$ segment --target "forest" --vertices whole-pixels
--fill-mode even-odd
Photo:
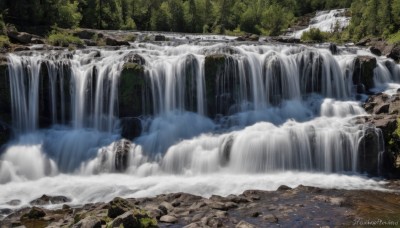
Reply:
[[[128,30],[164,31],[196,33],[233,34],[250,33],[274,36],[282,34],[287,28],[296,24],[299,19],[316,11],[338,8],[350,8],[349,13],[352,17],[350,26],[336,37],[341,40],[358,40],[367,36],[390,38],[395,39],[400,26],[400,0],[6,0],[0,2],[0,12],[4,21],[3,23],[0,16],[0,30],[4,30],[6,24],[11,24],[23,30],[27,27],[36,27],[49,28],[53,26],[64,28],[74,28],[78,27],[99,29]]]

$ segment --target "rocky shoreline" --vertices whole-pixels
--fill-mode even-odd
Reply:
[[[178,193],[164,194],[147,198],[132,198],[128,199],[116,198],[110,202],[89,204],[76,207],[63,204],[67,198],[59,196],[55,197],[44,196],[30,203],[35,206],[14,211],[0,222],[2,227],[80,227],[84,228],[95,227],[134,227],[235,227],[245,228],[278,226],[289,227],[323,227],[379,225],[398,226],[400,222],[398,216],[400,212],[400,193],[396,191],[351,190],[325,189],[300,185],[293,189],[287,186],[281,186],[275,191],[248,190],[239,195],[230,195],[225,197],[214,195],[209,198],[205,198],[185,193]],[[39,208],[53,202],[58,203],[60,209],[49,209]],[[398,188],[398,182],[391,182],[391,186],[386,186],[393,189]]]

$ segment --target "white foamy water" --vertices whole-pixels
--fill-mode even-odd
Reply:
[[[333,9],[335,10],[324,11],[320,11],[316,13],[315,17],[313,17],[310,21],[310,25],[306,28],[302,30],[296,31],[292,34],[296,38],[301,38],[302,34],[307,31],[308,31],[312,28],[316,28],[324,32],[331,32],[336,28],[340,30],[344,29],[345,28],[349,25],[350,21],[350,17],[345,16],[346,12],[346,9]]]
[[[51,195],[63,195],[72,199],[71,205],[81,205],[86,203],[101,202],[107,202],[118,196],[125,197],[149,197],[169,193],[184,192],[202,196],[209,197],[214,194],[225,196],[232,194],[239,194],[246,190],[252,189],[269,190],[275,190],[281,185],[287,185],[291,187],[296,187],[301,184],[303,185],[327,188],[352,189],[360,189],[383,190],[384,181],[374,180],[358,176],[352,176],[333,174],[324,174],[296,172],[270,173],[268,174],[258,174],[248,175],[223,173],[216,175],[197,175],[193,176],[189,175],[185,176],[169,175],[158,175],[147,177],[138,177],[122,174],[107,174],[92,176],[60,175],[53,177],[48,177],[33,181],[8,183],[0,186],[0,208],[13,208],[5,203],[15,198],[21,200],[21,205],[16,207],[28,206],[30,201],[39,197],[44,194]],[[50,208],[59,207],[62,205],[50,205]]]
[[[282,184],[294,187],[300,184],[330,188],[382,190],[381,182],[366,178],[360,166],[360,155],[366,135],[376,138],[379,145],[370,151],[376,158],[383,153],[380,131],[370,126],[354,124],[354,117],[366,114],[357,100],[352,78],[356,57],[364,52],[353,54],[344,50],[338,55],[332,55],[327,49],[314,47],[275,45],[186,44],[178,46],[134,43],[133,47],[117,50],[93,49],[71,52],[37,52],[8,55],[9,64],[13,126],[17,134],[0,155],[0,208],[12,207],[4,203],[13,199],[20,199],[23,206],[43,194],[68,196],[77,204],[112,200],[115,196],[140,197],[180,191],[204,196],[237,194],[249,189],[274,190]],[[122,67],[129,57],[143,63],[143,86],[137,89],[149,110],[143,108],[139,117],[144,127],[140,136],[131,140],[126,157],[126,171],[117,168],[115,151],[120,139],[118,99]],[[374,73],[374,82],[377,90],[385,89],[400,82],[399,64],[380,57]],[[49,105],[45,112],[52,126],[39,129],[39,115],[43,113],[43,102]],[[222,62],[210,76],[210,56]],[[48,83],[44,84],[43,71],[47,71]],[[135,102],[131,107],[140,109]]]

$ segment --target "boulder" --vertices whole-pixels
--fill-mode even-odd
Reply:
[[[112,221],[111,226],[112,227],[141,227],[140,224],[140,223],[137,218],[135,218],[132,212],[128,211],[117,217]]]
[[[166,37],[163,35],[155,35],[154,40],[155,41],[166,41]]]
[[[106,45],[111,46],[128,46],[130,45],[128,41],[123,40],[119,40],[115,38],[110,37],[106,37],[105,39]]]
[[[399,62],[400,60],[400,46],[398,45],[397,45],[391,49],[390,53],[387,54],[387,57],[391,58],[397,62]]]
[[[27,213],[21,216],[23,217],[20,218],[31,219],[40,219],[47,215],[46,214],[44,210],[40,208],[36,207],[32,207],[30,211]]]
[[[91,40],[97,33],[96,32],[91,30],[83,29],[84,30],[79,30],[74,33],[74,35],[80,38],[81,39]]]
[[[33,205],[40,206],[54,204],[61,204],[69,202],[72,200],[67,197],[63,196],[54,196],[42,195],[41,197],[31,201],[30,204]]]
[[[367,56],[358,56],[354,61],[354,68],[353,75],[352,80],[353,78],[353,84],[358,86],[360,88],[365,88],[365,91],[359,90],[356,92],[363,93],[370,91],[368,90],[374,87],[374,79],[373,81],[374,74],[374,70],[377,66],[377,61],[375,57]]]
[[[369,48],[370,52],[375,55],[380,56],[382,55],[382,53],[380,49],[376,47],[373,46]]]
[[[72,226],[74,228],[100,228],[102,227],[101,220],[93,216],[89,216],[79,221],[79,222]]]
[[[161,222],[168,223],[175,223],[179,220],[174,216],[170,215],[165,215],[161,217],[159,221]]]
[[[25,44],[30,44],[34,36],[31,34],[30,34],[23,32],[9,31],[7,34],[11,42]]]
[[[126,199],[122,199],[122,198],[117,197],[112,200],[112,201],[108,203],[108,211],[107,213],[108,217],[113,218],[115,218],[121,215],[134,208],[134,205],[133,205],[128,201]]]

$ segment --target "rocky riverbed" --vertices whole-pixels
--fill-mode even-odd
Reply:
[[[398,189],[399,183],[394,181],[387,185],[388,191],[352,190],[325,189],[300,185],[293,189],[286,186],[281,186],[275,191],[248,190],[239,195],[230,195],[225,197],[214,195],[208,198],[182,193],[165,194],[147,198],[132,198],[128,199],[116,198],[110,202],[90,204],[79,206],[69,206],[66,197],[56,196],[58,197],[44,196],[30,203],[35,206],[14,211],[1,221],[1,227],[16,227],[20,226],[31,227],[122,227],[174,227],[270,227],[274,226],[291,227],[326,227],[349,226],[377,226],[381,225],[396,226],[400,225],[400,193],[392,189]],[[58,203],[58,209],[45,209],[52,202]],[[18,201],[10,201],[10,204],[18,204]]]

